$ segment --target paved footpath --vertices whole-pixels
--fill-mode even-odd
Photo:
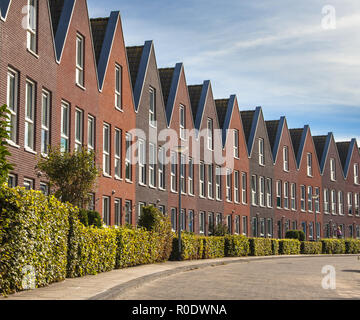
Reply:
[[[61,282],[52,284],[46,287],[40,288],[34,290],[24,291],[0,299],[17,300],[83,300],[90,299],[95,300],[118,299],[125,296],[129,292],[129,298],[137,299],[135,290],[140,287],[161,281],[176,276],[187,277],[191,274],[197,272],[202,272],[197,269],[205,269],[201,271],[207,272],[228,266],[234,266],[255,261],[260,264],[263,261],[272,261],[275,265],[277,261],[281,266],[281,261],[286,261],[290,260],[295,262],[298,259],[312,261],[324,259],[324,263],[327,264],[333,259],[337,260],[343,257],[352,258],[353,261],[357,261],[358,270],[360,270],[360,262],[357,255],[344,255],[330,256],[326,255],[316,256],[302,256],[280,256],[258,257],[227,258],[190,261],[171,261],[155,264],[138,266],[130,268],[110,271],[93,276],[87,276],[79,278],[67,279]],[[195,270],[194,272],[184,273],[191,270]],[[183,298],[178,296],[172,299]],[[219,274],[216,270],[214,274]],[[360,278],[360,273],[356,275]],[[217,268],[208,268],[212,266]]]

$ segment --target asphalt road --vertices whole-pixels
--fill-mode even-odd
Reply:
[[[286,300],[300,300],[356,299],[360,299],[360,259],[356,256],[331,256],[323,257],[294,257],[278,259],[255,260],[196,270],[176,274],[147,283],[136,289],[131,289],[117,296],[118,300],[243,300],[273,300],[277,299]]]

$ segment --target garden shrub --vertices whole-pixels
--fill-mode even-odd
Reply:
[[[248,238],[242,235],[229,235],[225,237],[225,256],[230,257],[235,257],[246,256],[250,253],[250,249],[249,242]]]
[[[225,237],[215,236],[211,236],[213,237],[202,237],[203,241],[204,248],[203,253],[203,257],[204,259],[208,259],[221,258],[225,256]]]
[[[285,238],[288,239],[298,239],[300,241],[305,241],[305,235],[304,231],[300,230],[288,230],[286,233]]]
[[[344,254],[345,252],[345,240],[341,239],[323,239],[321,240],[322,244],[322,253],[327,254]]]
[[[272,255],[273,250],[272,249],[272,242],[270,238],[249,238],[250,248],[250,255],[253,256],[263,256]]]
[[[272,255],[278,255],[279,253],[279,240],[277,239],[271,239],[272,251]]]
[[[0,189],[0,293],[7,294],[32,287],[39,287],[65,279],[66,275],[67,255],[67,243],[69,227],[68,216],[76,214],[70,205],[59,202],[55,197],[46,197],[41,192],[32,190],[28,191],[23,188],[10,188],[3,184]],[[27,279],[34,279],[34,282],[23,281]],[[31,278],[32,273],[35,277]]]
[[[302,241],[301,244],[301,254],[321,254],[322,252],[322,243],[321,241],[315,242],[317,241]]]
[[[301,243],[299,240],[295,239],[283,239],[279,240],[279,254],[284,255],[296,255],[300,254],[300,249]]]
[[[349,239],[345,239],[345,253],[348,254],[356,254],[360,253],[360,240],[359,240],[348,238]]]
[[[82,224],[87,227],[92,226],[96,227],[97,228],[101,228],[103,224],[103,222],[99,212],[85,209],[80,209],[79,212],[79,219]]]
[[[203,257],[204,248],[203,237],[188,233],[183,232],[181,235],[181,257],[179,257],[179,250],[178,237],[174,237],[173,240],[172,252],[169,260],[189,260],[202,259]]]

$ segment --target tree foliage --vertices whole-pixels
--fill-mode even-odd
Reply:
[[[14,169],[12,163],[11,165],[7,159],[7,157],[11,155],[7,147],[8,146],[7,139],[9,139],[9,134],[8,129],[10,126],[9,115],[9,111],[6,105],[2,105],[0,108],[0,185],[7,181],[9,172]]]
[[[55,191],[54,195],[62,201],[67,202],[79,207],[84,207],[89,200],[89,195],[93,190],[99,171],[95,164],[95,153],[84,148],[80,150],[72,152],[63,152],[58,148],[49,148],[48,156],[40,159],[36,167],[39,171],[45,174],[51,187],[54,187]]]

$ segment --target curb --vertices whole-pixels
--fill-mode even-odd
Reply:
[[[307,255],[301,254],[303,255],[291,255],[269,256],[243,257],[239,258],[240,259],[226,261],[226,259],[219,261],[215,261],[198,264],[193,264],[185,266],[178,267],[171,269],[151,274],[134,279],[113,287],[103,292],[89,298],[87,300],[114,300],[117,296],[122,295],[128,290],[135,289],[146,283],[162,278],[170,276],[178,273],[211,267],[213,267],[235,263],[242,263],[254,261],[291,258],[316,257],[314,258],[327,257],[343,257],[356,256],[360,257],[358,254],[329,254]]]

